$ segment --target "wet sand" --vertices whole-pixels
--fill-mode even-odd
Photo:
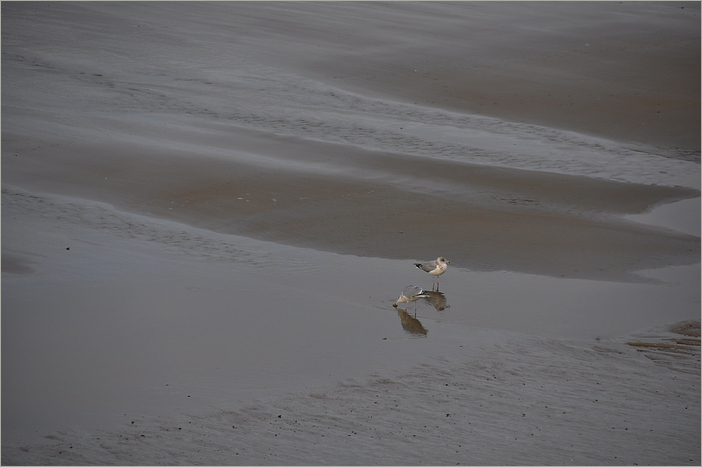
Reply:
[[[68,198],[48,198],[8,188],[3,194],[3,215],[14,221],[3,229],[4,257],[21,258],[30,270],[3,272],[3,462],[9,464],[332,464],[523,464],[621,464],[625,463],[692,464],[699,462],[699,343],[672,354],[663,351],[673,335],[662,322],[688,322],[699,307],[699,268],[666,269],[644,273],[655,282],[626,284],[500,272],[490,273],[451,268],[441,279],[441,291],[408,312],[391,306],[406,283],[429,284],[429,277],[405,261],[342,255],[279,245],[124,213],[107,206]],[[663,353],[650,354],[654,344],[662,346]]]
[[[226,136],[210,133],[199,137],[212,152],[218,138],[234,138],[243,150],[257,150],[268,158],[264,165],[213,158],[207,161],[191,155],[110,141],[86,151],[68,142],[51,149],[51,162],[23,151],[4,165],[11,183],[109,202],[128,211],[171,219],[216,231],[339,253],[396,259],[433,258],[438,247],[456,266],[482,270],[508,270],[557,276],[635,281],[634,270],[698,262],[700,238],[675,232],[663,232],[622,220],[621,214],[641,214],[657,204],[699,195],[698,189],[637,184],[534,171],[482,166],[453,161],[409,160],[403,155],[265,135],[232,134],[229,130]],[[181,128],[168,139],[172,143],[197,139],[192,129]],[[168,170],[159,174],[160,165],[168,165]]]
[[[699,321],[699,190],[700,184],[699,3],[523,3],[290,3],[4,3],[2,77],[3,463],[410,464],[540,464],[700,463],[699,347],[692,346],[665,364],[630,343],[642,336],[668,340],[670,325]],[[418,316],[390,306],[407,284],[429,285],[431,278],[411,265],[440,255],[451,259],[451,269],[441,277],[441,293],[418,303]]]

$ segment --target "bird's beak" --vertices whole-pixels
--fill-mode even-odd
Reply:
[[[395,304],[394,302],[393,307],[397,307],[398,306],[396,302]]]

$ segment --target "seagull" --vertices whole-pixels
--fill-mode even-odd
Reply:
[[[447,261],[444,257],[439,257],[434,261],[430,261],[422,263],[414,263],[415,266],[432,275],[435,280],[437,291],[438,289],[438,276],[444,273],[447,269],[447,265],[451,261]]]
[[[419,299],[429,297],[428,293],[419,286],[410,285],[405,288],[401,294],[398,299],[392,306],[397,307],[399,303],[406,303],[406,311],[409,302],[415,302]],[[416,314],[416,302],[415,304],[415,316]]]

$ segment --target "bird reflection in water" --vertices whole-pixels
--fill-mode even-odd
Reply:
[[[399,318],[400,316],[402,328],[407,332],[411,334],[421,336],[426,335],[428,331],[423,326],[419,320],[409,315],[407,311],[398,308],[397,311]]]
[[[405,303],[407,312],[408,303],[415,302],[415,317],[416,315],[416,301],[429,296],[427,291],[418,286],[411,285],[406,287],[401,294],[398,299],[392,306],[397,307],[399,303]]]
[[[400,317],[402,326],[405,331],[411,334],[421,336],[427,334],[427,330],[416,317],[417,313],[416,307],[418,301],[425,300],[430,304],[438,311],[442,311],[450,307],[447,303],[445,294],[437,291],[427,291],[417,286],[407,286],[393,306],[397,308],[398,316]],[[407,306],[410,302],[415,302],[415,311],[413,317],[408,313]],[[398,303],[406,303],[405,311],[398,307]]]
[[[447,303],[446,299],[445,294],[437,291],[425,291],[424,293],[429,296],[425,297],[425,299],[428,302],[438,311],[442,311],[450,307]]]

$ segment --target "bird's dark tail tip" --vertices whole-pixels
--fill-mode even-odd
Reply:
[[[415,266],[419,268],[422,268],[422,264],[420,263],[414,263]]]

